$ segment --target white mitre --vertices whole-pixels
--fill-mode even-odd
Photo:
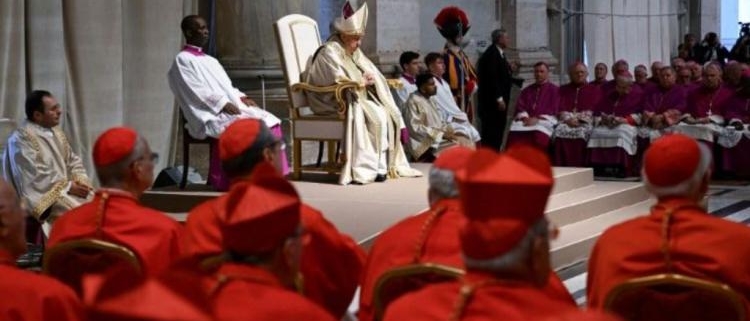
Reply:
[[[354,7],[351,0],[346,0],[342,9],[342,15],[334,20],[333,27],[336,32],[347,35],[363,35],[366,27],[368,15],[368,7],[366,1],[356,12],[352,12]]]

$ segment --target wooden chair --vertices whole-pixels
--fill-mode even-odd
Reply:
[[[407,293],[418,290],[426,285],[431,284],[456,280],[464,275],[464,271],[459,268],[443,265],[431,263],[421,263],[419,264],[413,264],[392,269],[383,274],[377,281],[373,293],[374,318],[376,321],[381,320],[388,305],[396,299]]]
[[[327,143],[329,167],[322,169],[331,173],[337,172],[338,153],[336,146],[342,143],[349,123],[348,118],[348,101],[346,92],[350,89],[360,86],[355,82],[345,82],[323,87],[311,85],[302,81],[302,76],[306,70],[308,63],[321,44],[319,29],[316,21],[306,16],[297,14],[293,14],[282,17],[274,23],[274,28],[288,95],[290,104],[291,139],[293,147],[292,154],[293,171],[292,178],[299,179],[303,168],[301,162],[301,141],[319,141],[322,147],[323,143]],[[309,107],[305,92],[324,93],[334,93],[338,104],[338,114],[331,116],[322,116],[314,115]],[[312,169],[320,171],[320,155],[317,168]]]
[[[179,189],[185,189],[187,183],[187,179],[189,171],[189,166],[190,144],[206,144],[210,145],[214,143],[215,139],[209,137],[202,139],[197,139],[192,137],[189,133],[185,126],[187,122],[181,109],[180,110],[178,106],[179,113],[182,138],[182,176],[179,185]]]
[[[94,239],[82,239],[61,243],[45,251],[43,262],[43,272],[59,280],[72,288],[82,297],[83,293],[81,280],[85,274],[102,273],[114,269],[118,269],[125,275],[130,275],[136,278],[143,275],[140,262],[136,254],[126,247],[105,241]]]
[[[630,321],[671,320],[689,321],[706,320],[738,321],[745,320],[745,309],[742,297],[726,284],[699,279],[678,274],[668,273],[630,279],[618,285],[609,292],[605,300],[605,309],[615,313]]]

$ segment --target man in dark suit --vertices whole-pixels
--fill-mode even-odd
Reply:
[[[477,65],[479,83],[481,83],[478,92],[478,111],[481,122],[481,129],[482,145],[489,147],[496,151],[500,150],[506,125],[507,106],[509,105],[512,80],[512,71],[505,52],[509,42],[509,37],[505,29],[495,29],[491,35],[493,44],[489,46],[479,59]]]

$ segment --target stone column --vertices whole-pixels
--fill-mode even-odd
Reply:
[[[386,77],[394,76],[399,73],[398,60],[401,53],[408,50],[419,52],[421,27],[419,18],[420,6],[420,0],[368,0],[369,17],[362,48],[367,56],[379,67]]]
[[[700,0],[700,35],[696,35],[701,39],[708,32],[717,32],[721,38],[733,38],[738,36],[736,35],[723,35],[720,33],[721,29],[721,4],[719,0]]]
[[[547,0],[511,0],[502,2],[502,25],[509,32],[511,49],[508,55],[510,61],[518,60],[521,65],[520,76],[526,79],[533,79],[533,65],[537,62],[542,61],[547,63],[553,71],[558,62],[550,50],[550,39],[547,10]],[[550,76],[550,80],[557,80],[556,76]],[[525,85],[531,84],[528,80]]]

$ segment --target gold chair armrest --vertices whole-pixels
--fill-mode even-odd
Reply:
[[[358,89],[362,86],[358,83],[353,81],[344,81],[328,86],[317,86],[302,82],[295,84],[291,87],[293,91],[298,91],[302,90],[317,93],[334,93],[337,102],[339,106],[338,113],[341,116],[345,116],[347,109],[347,102],[344,96],[347,89]]]
[[[388,78],[390,79],[386,79],[388,85],[391,89],[398,90],[403,89],[404,86],[403,83],[400,79]]]

